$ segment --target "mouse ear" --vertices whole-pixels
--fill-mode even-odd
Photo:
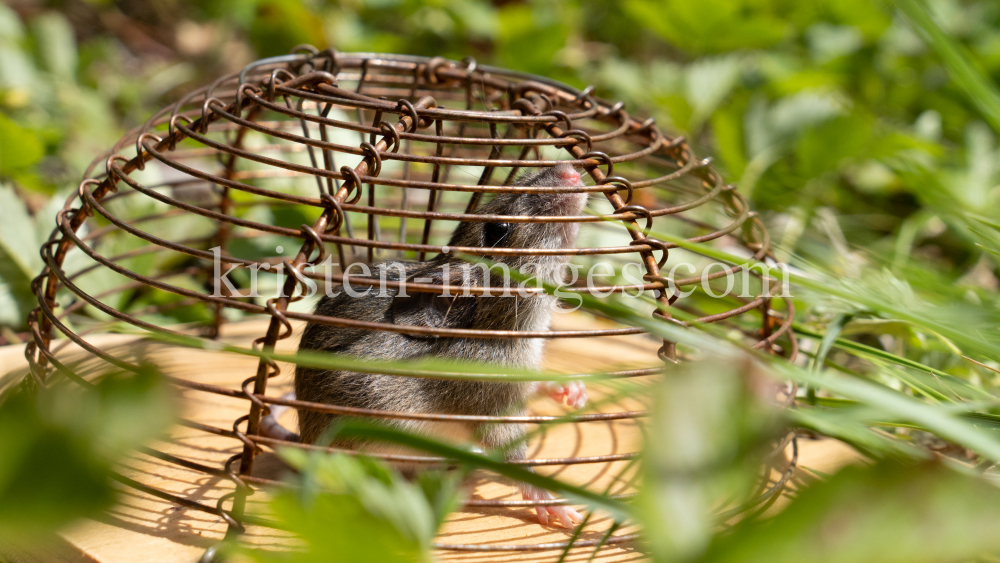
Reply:
[[[477,299],[469,296],[453,295],[447,296],[435,293],[408,291],[408,297],[395,297],[391,309],[391,321],[400,325],[423,326],[438,328],[468,328],[473,323]],[[413,283],[444,285],[444,272],[438,268],[415,272],[407,281]],[[461,286],[461,275],[455,276],[453,271],[451,287]],[[460,290],[452,289],[451,293],[455,293]]]

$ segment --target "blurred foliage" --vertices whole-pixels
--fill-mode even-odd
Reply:
[[[301,42],[346,51],[378,51],[465,57],[549,76],[580,86],[593,83],[601,96],[625,100],[634,113],[655,115],[663,127],[685,135],[701,154],[709,154],[764,215],[786,260],[797,255],[846,273],[861,259],[888,266],[898,275],[915,259],[944,279],[989,291],[1000,287],[992,255],[979,247],[1000,222],[997,211],[996,115],[989,113],[982,90],[969,91],[940,50],[928,47],[926,31],[912,28],[903,13],[878,0],[824,0],[808,3],[779,0],[717,0],[695,3],[670,0],[490,2],[484,0],[341,2],[290,0],[164,0],[104,2],[19,0],[0,7],[0,177],[26,201],[28,214],[37,214],[50,194],[72,190],[88,163],[149,114],[185,92],[258,57],[282,54]],[[1000,75],[1000,6],[988,1],[935,0],[929,5],[934,20],[987,82]],[[19,273],[0,275],[5,283],[0,298],[22,305],[0,321],[17,330],[27,306]]]
[[[641,519],[647,528],[662,531],[648,536],[649,549],[658,561],[691,560],[705,550],[718,524],[716,512],[719,499],[734,498],[753,500],[755,478],[764,462],[765,454],[775,445],[770,441],[780,428],[780,413],[768,404],[765,395],[775,391],[763,374],[753,372],[751,364],[732,357],[730,361],[712,361],[684,366],[672,373],[655,390],[652,419],[647,430],[648,435],[657,437],[647,442],[642,468],[644,486],[636,504]]]
[[[998,261],[1000,254],[1000,95],[1000,3],[986,0],[705,0],[429,1],[217,0],[14,1],[0,6],[0,323],[11,341],[33,303],[27,284],[42,266],[36,250],[48,235],[54,215],[93,159],[162,105],[258,57],[283,54],[300,42],[347,51],[393,52],[465,58],[557,78],[578,87],[593,84],[601,97],[625,100],[634,115],[653,115],[664,128],[685,136],[699,154],[710,156],[762,214],[782,259],[791,263],[804,366],[773,362],[765,370],[804,385],[797,409],[779,414],[760,398],[760,374],[741,358],[696,373],[681,369],[652,393],[658,404],[651,424],[661,439],[646,451],[645,486],[633,508],[614,515],[620,525],[631,514],[654,532],[646,548],[659,561],[956,561],[1000,552],[995,538],[997,494],[993,472],[978,475],[1000,461]],[[413,484],[374,462],[291,454],[290,462],[302,470],[297,490],[275,496],[273,515],[301,533],[310,549],[302,556],[328,560],[382,537],[386,558],[424,559],[434,532],[455,502],[454,483],[439,474]],[[106,393],[58,409],[48,400],[13,394],[0,407],[0,524],[13,522],[3,508],[31,501],[34,508],[17,526],[47,528],[66,521],[52,516],[53,499],[72,498],[65,517],[92,513],[110,501],[105,471],[121,448],[155,431],[155,423],[114,439],[111,432],[117,382]],[[720,494],[745,495],[765,444],[782,434],[786,424],[840,438],[879,462],[851,469],[806,489],[772,520],[754,516],[729,529],[720,526],[713,502]],[[612,299],[584,304],[695,348],[725,347],[729,334],[704,327],[711,337],[661,324]],[[462,459],[467,465],[496,469],[497,460],[406,437],[383,435],[408,446]],[[124,402],[159,412],[152,388],[123,392]],[[51,481],[51,492],[19,499],[27,490],[12,486],[40,475]],[[707,247],[679,245],[734,264],[741,259]],[[152,271],[157,256],[130,258],[134,271]],[[193,219],[164,227],[196,232],[207,227]],[[197,320],[199,312],[181,311],[160,324]],[[52,460],[73,461],[79,470],[52,471]],[[576,496],[579,501],[617,511],[594,497]],[[249,551],[244,557],[277,561],[277,555]],[[544,486],[572,496],[573,488],[547,481]],[[100,271],[79,283],[100,288]],[[297,227],[300,217],[271,217]],[[137,299],[124,293],[112,307]]]
[[[156,370],[146,367],[135,373],[111,373],[81,387],[64,379],[43,393],[31,392],[22,387],[7,389],[0,398],[0,541],[8,544],[27,544],[80,517],[95,516],[112,504],[117,494],[111,480],[113,467],[139,446],[160,435],[172,421],[173,399],[170,390]]]
[[[890,267],[898,276],[914,258],[946,280],[988,290],[1000,288],[993,255],[976,244],[993,239],[998,217],[996,116],[990,113],[982,90],[969,90],[939,49],[928,47],[926,30],[912,28],[901,11],[879,0],[827,0],[805,3],[776,0],[716,0],[694,3],[671,0],[488,2],[484,0],[343,2],[291,0],[134,0],[109,2],[19,0],[0,7],[0,177],[27,202],[27,213],[37,215],[49,195],[71,191],[89,162],[152,112],[186,92],[259,57],[282,54],[300,42],[347,51],[378,51],[463,57],[554,77],[577,86],[594,84],[601,96],[625,100],[634,113],[654,115],[665,128],[685,135],[700,154],[709,154],[764,215],[786,260],[797,255],[846,273],[861,258]],[[1000,5],[987,1],[934,0],[929,6],[934,20],[987,82],[1000,75]],[[20,273],[1,273],[0,299],[17,304],[0,322],[17,330],[28,306]],[[39,224],[51,226],[47,211]]]
[[[297,531],[305,544],[293,553],[276,553],[232,545],[227,551],[261,563],[291,561],[304,563],[336,561],[353,562],[379,561],[392,562],[412,562],[433,561],[430,555],[431,543],[445,517],[458,506],[460,499],[458,485],[462,476],[458,473],[422,472],[415,482],[408,482],[383,462],[371,459],[287,449],[281,452],[282,458],[298,473],[288,479],[290,488],[274,493],[268,503],[273,515],[284,528]]]
[[[976,560],[984,554],[1000,552],[1000,538],[990,532],[1000,521],[1000,490],[977,479],[934,464],[906,466],[885,461],[872,467],[851,467],[804,491],[795,502],[769,521],[741,524],[729,535],[717,538],[703,560],[707,562],[759,562],[790,563],[804,561],[831,563],[901,562],[911,563]]]

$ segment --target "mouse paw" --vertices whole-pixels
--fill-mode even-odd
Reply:
[[[565,528],[571,529],[574,525],[579,523],[583,520],[583,516],[577,511],[571,507],[562,505],[556,506],[535,506],[538,517],[539,523],[543,525],[559,525]],[[533,487],[529,487],[522,490],[522,498],[525,500],[550,500],[555,499],[553,495],[547,491]]]
[[[542,383],[538,391],[546,394],[559,403],[565,402],[568,406],[578,409],[582,408],[587,402],[587,395],[585,383],[578,381],[573,381],[564,383],[552,382]]]

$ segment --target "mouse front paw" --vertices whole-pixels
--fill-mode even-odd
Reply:
[[[563,383],[557,382],[546,382],[541,384],[538,392],[546,394],[559,403],[565,402],[568,406],[578,409],[582,408],[587,402],[587,395],[585,383],[578,381],[572,381]]]
[[[574,525],[579,523],[583,520],[583,516],[577,511],[571,507],[562,505],[535,506],[538,517],[539,523],[543,525],[549,525],[550,521],[553,525],[559,525],[565,528],[571,529]],[[538,500],[553,500],[555,497],[547,491],[533,487],[527,487],[522,490],[522,498],[525,500],[537,501]]]

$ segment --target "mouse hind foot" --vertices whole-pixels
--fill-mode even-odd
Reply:
[[[588,398],[585,384],[581,381],[556,382],[540,382],[536,389],[537,393],[548,396],[560,404],[565,401],[566,405],[575,409],[580,409],[585,406]]]
[[[538,516],[538,520],[541,525],[549,525],[550,521],[553,525],[559,525],[567,529],[571,529],[583,520],[583,516],[572,507],[565,505],[540,505],[534,506]],[[523,485],[521,488],[522,498],[525,500],[536,501],[548,501],[556,499],[550,492],[530,485]]]

